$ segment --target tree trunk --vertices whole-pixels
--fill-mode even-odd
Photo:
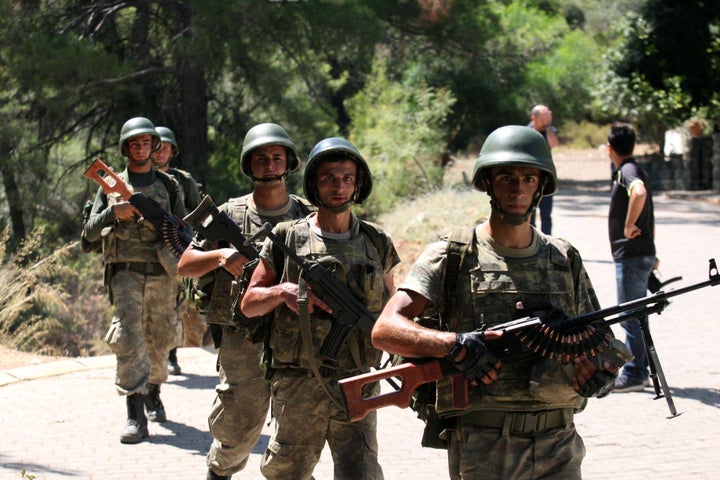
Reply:
[[[11,153],[13,148],[6,139],[0,137],[0,173],[2,179],[5,195],[7,199],[10,218],[10,223],[12,230],[11,239],[11,243],[13,247],[19,244],[26,236],[26,227],[23,214],[23,208],[22,199],[16,179],[15,170],[10,158]]]

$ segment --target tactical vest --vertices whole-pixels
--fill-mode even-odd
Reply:
[[[445,272],[446,303],[450,307],[444,320],[449,331],[464,332],[504,323],[516,317],[515,306],[517,301],[534,302],[547,301],[571,317],[594,309],[591,304],[585,305],[582,311],[578,311],[575,297],[575,288],[570,255],[573,249],[565,240],[541,235],[539,251],[531,258],[511,259],[498,256],[487,246],[478,250],[476,239],[465,247],[466,251],[457,272],[457,280],[454,284],[447,282],[452,273]],[[503,364],[499,379],[489,386],[482,384],[470,389],[471,410],[529,411],[567,407],[579,408],[585,403],[572,386],[574,364],[563,365],[553,360],[536,360]],[[440,415],[454,415],[464,413],[452,410],[452,388],[447,380],[437,382],[437,410]],[[459,250],[449,244],[448,250]]]
[[[207,310],[207,323],[236,327],[255,321],[257,319],[245,319],[239,311],[233,312],[232,306],[237,299],[237,283],[233,283],[235,279],[225,270],[221,268],[206,275],[199,280],[197,288],[207,288],[210,292]],[[248,194],[244,196],[230,199],[219,208],[225,211],[228,215],[241,229],[244,234],[249,237],[258,231],[268,219],[262,217],[249,211],[249,204],[252,194]],[[309,215],[315,208],[306,199],[293,195],[289,196],[294,203],[286,215],[279,219],[274,217],[273,222],[294,220]],[[262,246],[262,241],[255,242],[255,247],[259,252]],[[249,268],[254,268],[254,262]],[[238,322],[244,324],[239,326]]]
[[[378,237],[382,235],[374,225],[358,220],[353,224],[350,240],[341,242],[321,241],[311,234],[308,220],[304,219],[289,226],[285,236],[285,243],[301,257],[316,261],[332,272],[337,280],[362,302],[372,314],[379,315],[390,294],[384,282],[384,259],[388,253]],[[372,347],[369,334],[354,327],[340,352],[337,364],[330,364],[319,355],[320,348],[332,325],[332,317],[316,308],[309,317],[312,336],[312,352],[304,351],[298,316],[282,303],[275,311],[270,342],[273,354],[272,368],[297,368],[310,370],[313,364],[333,370],[338,378],[352,372],[367,371],[369,366],[378,365],[383,352]],[[300,279],[300,269],[292,259],[274,253],[274,258],[283,258],[281,282],[299,283]],[[280,265],[276,263],[275,267],[279,273]]]
[[[113,227],[104,229],[102,234],[103,258],[105,264],[121,262],[158,262],[158,250],[161,246],[161,236],[150,222],[136,221],[115,221]],[[153,170],[151,174],[155,177],[149,186],[133,186],[134,192],[141,192],[148,197],[158,202],[162,208],[169,212],[173,212],[176,192],[174,180],[166,174]],[[111,206],[125,200],[117,193],[112,193],[107,196],[107,205]],[[127,168],[119,175],[125,182],[129,184]]]

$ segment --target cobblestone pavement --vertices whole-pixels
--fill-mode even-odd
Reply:
[[[183,375],[171,377],[161,389],[169,420],[163,424],[150,424],[150,439],[138,445],[121,445],[118,438],[125,420],[125,404],[113,388],[114,357],[81,358],[0,372],[0,479],[32,478],[38,480],[71,479],[205,479],[205,457],[211,440],[206,422],[216,383],[215,354],[210,350],[191,348],[178,350]],[[652,389],[591,400],[586,410],[576,417],[577,428],[585,441],[587,452],[583,476],[589,480],[650,478],[659,479],[717,479],[720,463],[716,450],[720,420],[720,365],[717,345],[720,338],[720,287],[706,288],[673,298],[663,314],[651,316],[652,335],[680,417],[670,419],[666,399],[656,399]],[[606,227],[609,167],[604,163],[588,178],[568,177],[560,164],[561,192],[555,197],[554,234],[568,239],[580,250],[604,308],[615,303],[614,269],[608,246]],[[720,205],[656,195],[658,254],[665,279],[680,274],[684,279],[667,288],[678,288],[708,280],[708,258],[720,258]],[[379,412],[380,460],[388,480],[418,480],[447,478],[445,452],[419,448],[422,425],[410,410],[388,407]],[[268,425],[245,470],[234,478],[260,479],[259,461],[272,429]],[[332,479],[332,463],[327,449],[315,471],[316,480]]]

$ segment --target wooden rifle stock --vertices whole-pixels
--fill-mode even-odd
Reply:
[[[453,367],[449,361],[440,359],[424,362],[412,361],[388,368],[344,379],[338,382],[342,391],[350,421],[358,421],[364,418],[369,412],[388,405],[394,405],[405,409],[411,404],[413,392],[423,384],[436,381],[449,376],[452,382],[453,398],[453,407],[457,409],[464,409],[468,407],[469,401],[468,383],[464,374]],[[401,387],[397,390],[370,397],[362,397],[362,389],[365,385],[387,379],[394,377],[401,379]]]
[[[83,176],[95,182],[100,185],[105,195],[112,193],[118,193],[124,200],[129,201],[134,192],[131,187],[108,166],[100,159],[96,158],[83,174]]]

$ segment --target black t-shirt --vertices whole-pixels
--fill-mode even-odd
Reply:
[[[636,163],[635,159],[631,157],[624,161],[616,173],[612,186],[609,216],[609,236],[613,258],[615,260],[641,256],[655,256],[654,233],[654,210],[651,190],[646,172]],[[633,239],[626,239],[624,233],[625,221],[629,205],[630,189],[632,183],[639,180],[643,182],[648,193],[645,204],[636,224],[642,231],[641,235]]]

